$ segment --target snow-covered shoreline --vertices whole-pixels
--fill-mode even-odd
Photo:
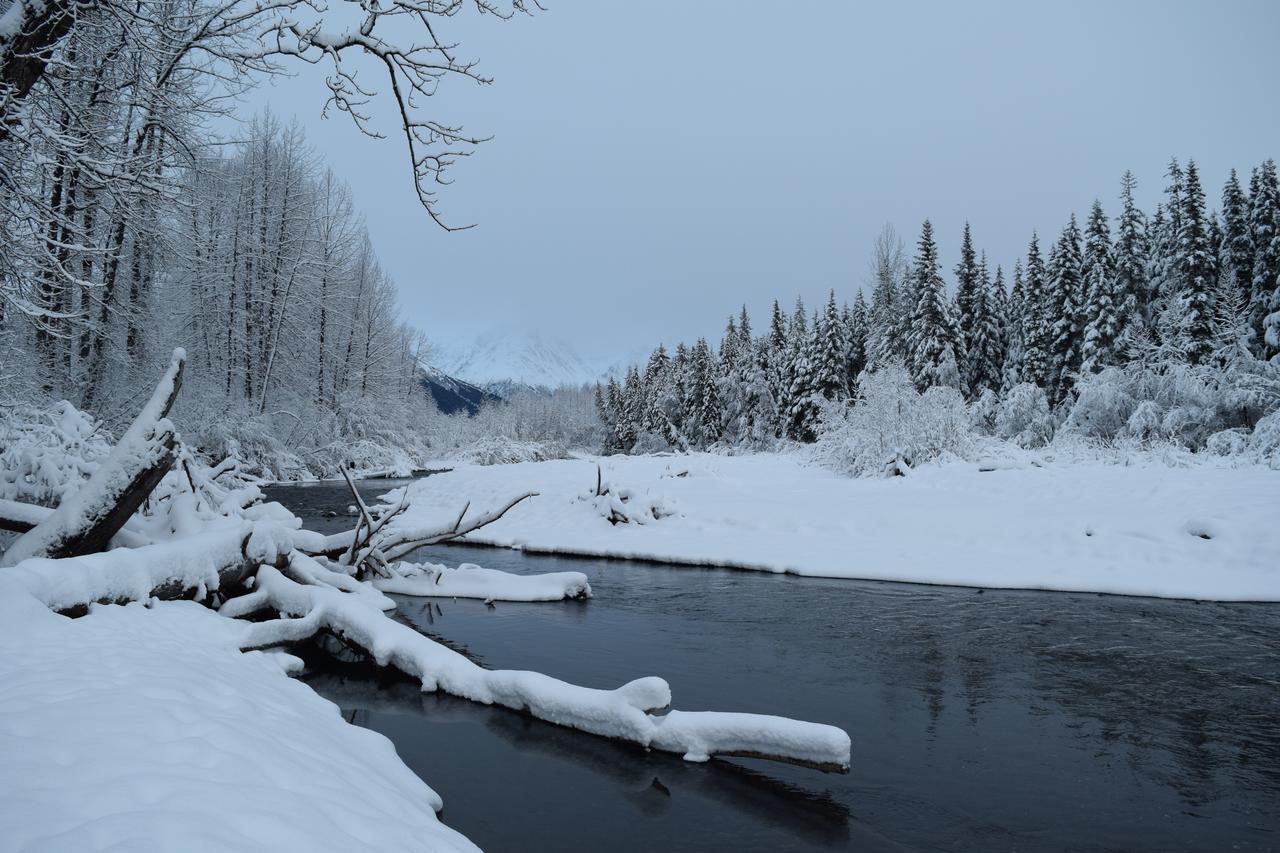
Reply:
[[[714,566],[814,576],[995,588],[1089,592],[1202,600],[1280,601],[1280,527],[1273,522],[1280,503],[1280,473],[1265,467],[1210,460],[1183,468],[1144,458],[1127,465],[1090,461],[981,465],[958,463],[921,468],[902,479],[846,479],[787,455],[725,456],[695,454],[687,456],[597,457],[489,467],[457,465],[453,471],[413,483],[414,515],[404,523],[422,523],[448,515],[458,495],[491,502],[523,489],[540,492],[498,522],[466,538],[469,543],[567,555],[652,560],[690,566]],[[609,523],[609,502],[622,493],[640,523]],[[597,464],[610,496],[596,497]]]

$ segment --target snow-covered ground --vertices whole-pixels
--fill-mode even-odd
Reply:
[[[1180,467],[1138,457],[1128,465],[1085,461],[980,465],[961,463],[922,467],[907,477],[886,479],[844,478],[789,455],[724,456],[698,455],[588,458],[487,467],[464,465],[411,485],[415,508],[403,524],[435,524],[457,513],[460,498],[489,506],[524,490],[540,492],[492,525],[467,537],[468,541],[548,552],[659,560],[821,576],[993,587],[1097,592],[1196,599],[1280,601],[1280,472],[1257,465],[1237,465],[1207,457],[1202,464]],[[619,510],[631,521],[612,525],[607,516]],[[596,496],[598,463],[608,495]]]
[[[200,850],[279,851],[475,850],[474,844],[436,819],[440,798],[402,763],[384,736],[346,723],[335,706],[281,671],[301,662],[285,655],[239,652],[237,625],[192,602],[101,607],[88,617],[69,621],[7,584],[0,591],[0,793],[0,851]]]

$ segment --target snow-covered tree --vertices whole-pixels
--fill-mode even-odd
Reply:
[[[1082,343],[1083,263],[1079,228],[1073,213],[1051,254],[1048,269],[1048,312],[1051,336],[1048,351],[1048,372],[1046,378],[1046,392],[1054,402],[1063,401],[1073,384],[1082,362]]]
[[[1126,323],[1132,316],[1126,312],[1125,300],[1118,290],[1118,279],[1112,258],[1110,228],[1100,201],[1095,199],[1086,228],[1083,264],[1083,278],[1085,327],[1083,347],[1083,369],[1093,373],[1118,361],[1120,344]]]
[[[837,307],[833,289],[829,294],[828,302],[815,327],[812,357],[812,391],[827,400],[844,399],[847,393],[849,372],[847,326]]]
[[[1258,170],[1257,179],[1250,197],[1250,229],[1255,251],[1249,307],[1251,327],[1259,332],[1256,354],[1261,358],[1270,359],[1280,354],[1280,317],[1274,316],[1280,312],[1280,238],[1280,193],[1280,187],[1275,160],[1267,159]]]
[[[1054,341],[1053,313],[1044,264],[1040,254],[1038,235],[1033,233],[1028,249],[1027,260],[1023,282],[1023,351],[1021,381],[1033,383],[1043,388],[1049,387],[1054,378],[1051,368],[1051,352]]]
[[[913,267],[913,279],[916,302],[912,315],[908,338],[909,368],[916,383],[921,389],[938,384],[951,384],[953,372],[958,378],[958,364],[957,351],[960,347],[958,330],[954,327],[941,275],[937,249],[930,220],[924,220]]]
[[[1184,179],[1178,248],[1178,265],[1179,285],[1177,295],[1182,313],[1181,346],[1190,364],[1200,364],[1213,351],[1212,298],[1216,280],[1216,261],[1208,234],[1205,220],[1204,195],[1194,160],[1188,160]]]

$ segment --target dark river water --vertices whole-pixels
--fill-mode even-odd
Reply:
[[[844,776],[749,759],[693,764],[449,697],[421,693],[415,684],[363,671],[325,670],[309,677],[315,689],[341,706],[352,721],[387,735],[404,761],[445,798],[443,819],[489,851],[817,850],[1040,851],[1280,851],[1280,606],[1209,604],[1077,594],[990,591],[804,578],[620,561],[572,560],[469,546],[426,548],[414,557],[452,564],[468,561],[517,573],[574,570],[588,574],[595,596],[589,602],[526,604],[402,598],[398,617],[493,668],[536,670],[583,685],[611,688],[645,674],[669,680],[675,707],[772,713],[841,726],[853,737],[852,769]],[[351,503],[344,487],[325,485],[270,489],[314,529],[342,530],[351,520],[319,517]],[[365,483],[371,496],[397,482]]]

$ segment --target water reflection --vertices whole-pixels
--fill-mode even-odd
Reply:
[[[353,722],[375,728],[391,716],[429,723],[482,726],[486,734],[500,739],[522,755],[544,757],[590,775],[593,786],[607,786],[611,796],[628,803],[635,818],[661,818],[669,814],[678,799],[690,796],[715,802],[737,813],[738,820],[761,822],[816,847],[843,847],[852,840],[849,809],[826,793],[817,793],[775,780],[759,772],[727,762],[694,764],[666,754],[648,752],[638,747],[571,731],[506,709],[479,705],[442,694],[423,694],[414,681],[381,679],[368,673],[347,674],[332,670],[307,678],[315,689],[342,707]],[[865,847],[867,841],[883,842],[867,834],[860,849],[890,849]],[[555,784],[561,780],[546,778],[543,784]],[[420,770],[430,778],[430,766]]]

